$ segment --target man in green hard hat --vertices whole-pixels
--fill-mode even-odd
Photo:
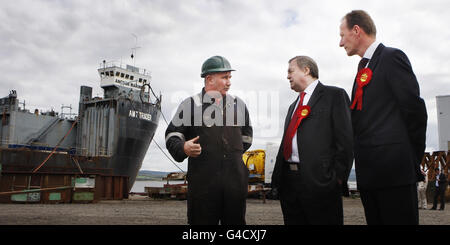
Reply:
[[[184,100],[180,105],[165,134],[167,149],[176,161],[181,162],[188,157],[188,171],[187,175],[188,185],[188,207],[187,212],[189,224],[194,225],[223,224],[228,225],[245,225],[246,200],[248,189],[248,176],[249,172],[242,159],[242,155],[252,144],[252,129],[248,111],[244,102],[239,98],[228,94],[231,84],[231,66],[228,60],[221,56],[213,56],[205,61],[202,66],[201,75],[204,80],[204,87],[201,92]]]

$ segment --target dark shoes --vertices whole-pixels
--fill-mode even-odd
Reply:
[[[437,208],[435,207],[433,207],[429,210],[437,210]],[[442,211],[445,209],[443,208],[438,209],[441,211]]]

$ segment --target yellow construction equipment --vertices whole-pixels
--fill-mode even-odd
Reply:
[[[272,193],[270,186],[271,186],[271,181],[273,170],[276,160],[277,152],[278,154],[279,144],[267,142],[264,150],[260,149],[252,150],[248,151],[243,154],[243,161],[246,166],[249,170],[249,181],[248,192],[249,196],[253,195],[257,195],[263,199],[263,202],[265,202],[266,197],[272,199],[276,198],[276,194]]]
[[[245,152],[243,155],[243,160],[245,164],[249,170],[250,174],[249,175],[249,183],[264,183],[265,177],[265,150],[257,149],[259,150],[254,150]]]
[[[260,149],[252,150],[248,151],[243,154],[243,161],[246,166],[249,170],[249,184],[261,184],[266,187],[270,187],[272,175],[279,147],[279,144],[271,142],[267,142],[264,150]]]

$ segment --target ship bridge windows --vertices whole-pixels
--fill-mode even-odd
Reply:
[[[103,74],[107,76],[114,76],[118,78],[120,77],[121,78],[132,80],[136,79],[135,78],[135,76],[130,74],[124,73],[119,71],[110,71],[110,73],[107,71],[103,72],[101,72],[101,75],[103,75]],[[140,81],[142,80],[141,78]],[[115,72],[115,74],[113,73]]]
[[[113,76],[113,71],[105,71],[103,72],[99,73],[103,76]]]

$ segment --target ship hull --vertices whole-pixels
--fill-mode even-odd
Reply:
[[[58,147],[54,142],[46,145],[33,143],[29,144],[20,140],[16,143],[5,144],[0,147],[0,160],[2,173],[39,174],[78,174],[89,175],[89,174],[126,177],[128,181],[126,190],[129,191],[133,185],[158,125],[160,114],[159,105],[134,101],[124,98],[112,98],[94,101],[86,101],[80,104],[79,117],[77,121],[63,120],[56,122],[52,125],[51,132],[61,131],[55,139],[62,139],[66,133],[67,136]],[[17,112],[2,116],[7,123],[14,121],[16,126],[21,124],[20,120],[15,120],[14,117],[20,118],[21,114]],[[19,132],[4,131],[4,135],[14,136],[19,139],[21,138]],[[51,137],[41,137],[44,141]],[[32,121],[27,121],[26,124],[32,124]]]

